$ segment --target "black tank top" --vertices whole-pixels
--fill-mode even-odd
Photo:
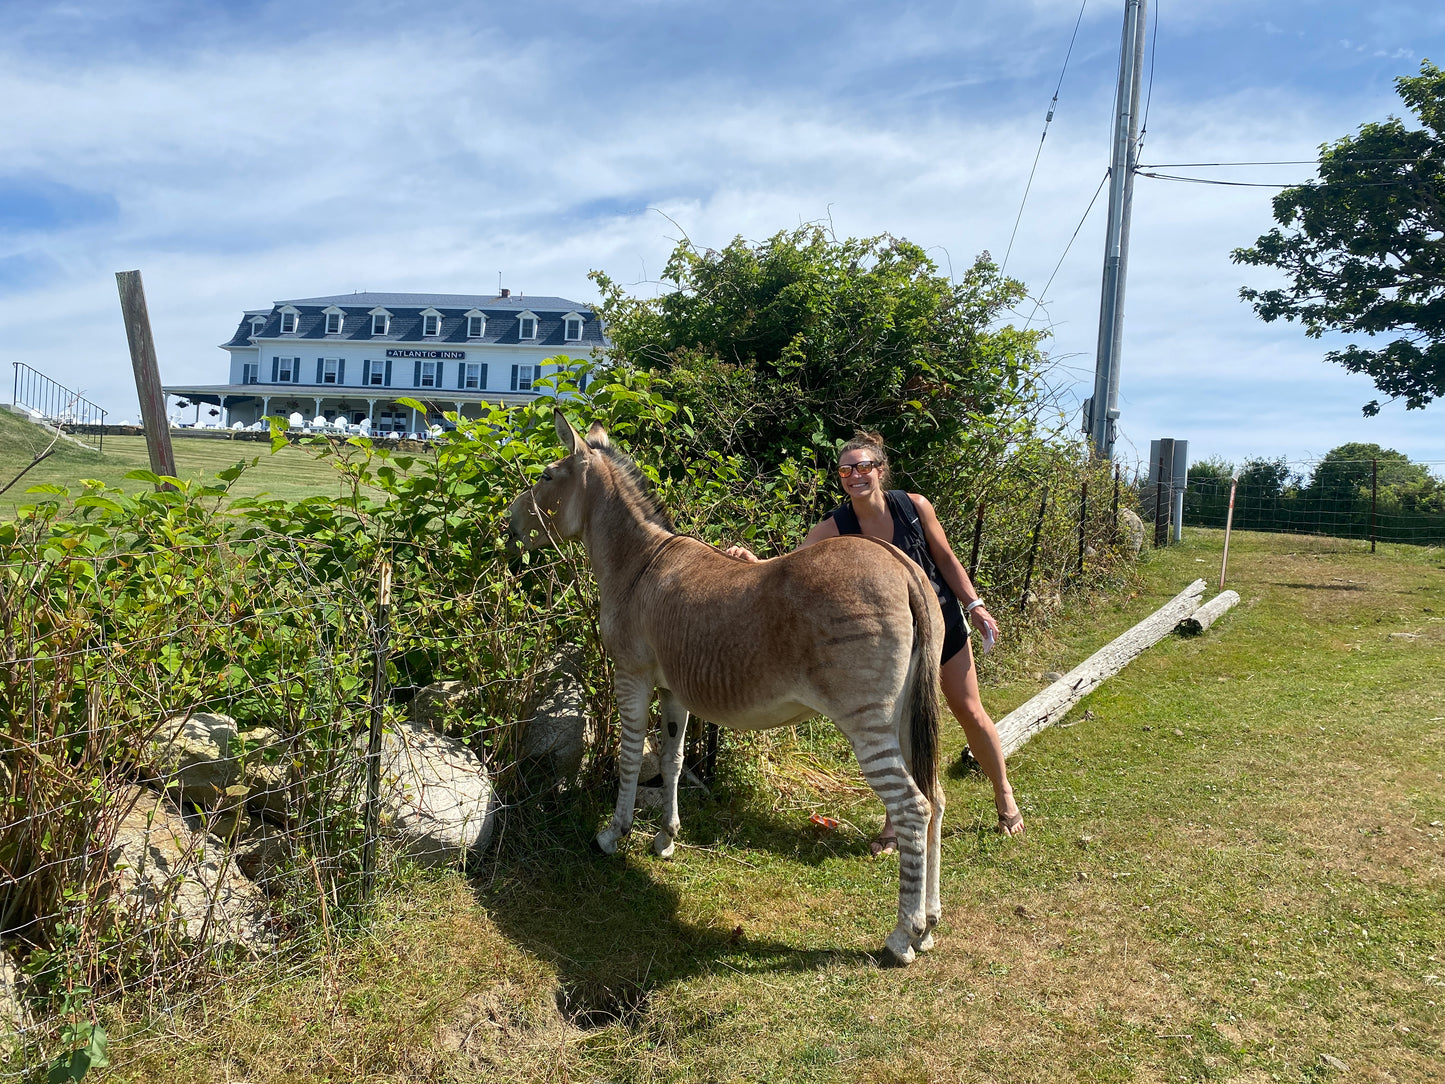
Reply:
[[[930,553],[918,514],[908,493],[903,490],[891,490],[884,493],[894,527],[892,543],[907,554],[925,573],[937,595],[947,627],[963,623],[964,617],[959,600],[943,578]],[[840,534],[862,534],[861,525],[851,503],[847,502],[828,512],[823,519],[833,519]]]

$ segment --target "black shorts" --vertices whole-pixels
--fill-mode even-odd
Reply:
[[[970,627],[966,617],[960,614],[959,619],[947,621],[945,628],[945,635],[942,646],[941,665],[947,663],[955,656],[964,649],[971,633]]]

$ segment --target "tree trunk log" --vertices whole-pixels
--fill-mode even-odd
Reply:
[[[1190,635],[1198,634],[1209,628],[1212,623],[1240,601],[1240,596],[1232,590],[1222,592],[1207,603],[1201,606],[1191,614],[1183,618],[1179,624],[1179,630],[1183,633]]]
[[[997,723],[997,727],[1005,755],[1011,754],[1036,734],[1057,722],[1076,704],[1109,677],[1117,673],[1142,652],[1165,637],[1187,616],[1199,607],[1199,599],[1205,589],[1205,582],[1200,578],[1156,612],[1127,631]]]

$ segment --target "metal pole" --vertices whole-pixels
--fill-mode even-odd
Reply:
[[[970,580],[976,579],[981,543],[981,538],[984,524],[985,502],[980,500],[978,508],[972,543],[970,560],[968,570]]]
[[[1372,458],[1372,488],[1370,530],[1371,553],[1376,553],[1377,527],[1378,466],[1378,458]]]
[[[386,676],[392,577],[392,566],[389,560],[383,560],[380,569],[378,597],[374,628],[374,663],[366,760],[367,784],[362,861],[362,902],[369,902],[374,888],[376,843],[379,827],[381,749],[385,703],[389,695]]]
[[[1119,535],[1119,502],[1121,482],[1121,466],[1116,463],[1114,470],[1112,505],[1111,513],[1112,533],[1112,541],[1117,543]]]
[[[1166,461],[1161,442],[1161,452],[1159,460],[1156,482],[1154,517],[1154,548],[1162,548],[1167,545],[1168,535],[1168,507],[1164,499],[1164,479],[1166,475]]]
[[[1232,525],[1238,477],[1237,473],[1231,477],[1231,485],[1224,536],[1224,544],[1219,583],[1219,590],[1223,591],[1224,587]]]
[[[1025,610],[1030,591],[1032,575],[1039,544],[1042,526],[1044,521],[1049,495],[1049,487],[1045,486],[1042,497],[1038,516],[1033,533],[1027,564],[1025,581],[1019,603],[1019,613]]]
[[[116,272],[117,282],[145,433],[151,469],[157,475],[175,477],[177,472],[165,410],[165,397],[160,380],[155,347],[150,325],[140,271]]]
[[[1086,531],[1088,509],[1088,480],[1084,479],[1081,484],[1079,515],[1078,540],[1078,575],[1082,579],[1085,569]]]
[[[1112,458],[1118,412],[1123,314],[1134,175],[1138,151],[1139,103],[1145,46],[1146,0],[1126,0],[1120,52],[1110,173],[1110,190],[1102,284],[1095,380],[1087,420],[1091,443],[1096,454],[1105,459]]]

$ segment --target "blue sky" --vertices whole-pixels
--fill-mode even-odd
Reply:
[[[640,0],[594,3],[121,3],[0,4],[0,139],[0,361],[26,361],[124,416],[136,410],[113,272],[141,268],[166,382],[220,381],[239,313],[280,299],[362,290],[488,293],[497,287],[592,301],[590,268],[647,291],[679,236],[706,247],[828,218],[840,236],[892,232],[928,247],[944,270],[962,270],[979,250],[1003,257],[1079,6],[1077,0],[976,4]],[[1288,324],[1263,325],[1237,297],[1238,286],[1270,281],[1267,273],[1231,265],[1227,254],[1270,228],[1269,189],[1210,187],[1138,179],[1125,322],[1120,457],[1129,460],[1155,436],[1189,438],[1194,455],[1311,457],[1349,440],[1373,441],[1445,465],[1445,405],[1362,418],[1372,385],[1320,360],[1324,347]],[[1445,6],[1434,2],[1161,2],[1144,162],[1310,160],[1320,145],[1401,108],[1391,82],[1427,57],[1445,63]],[[1105,170],[1122,2],[1089,2],[1007,268],[1038,294],[1051,274]],[[1091,382],[1104,225],[1101,200],[1085,223],[1034,318],[1051,327],[1056,382],[1082,396]],[[1227,179],[1294,182],[1312,175],[1307,165],[1206,172]]]

